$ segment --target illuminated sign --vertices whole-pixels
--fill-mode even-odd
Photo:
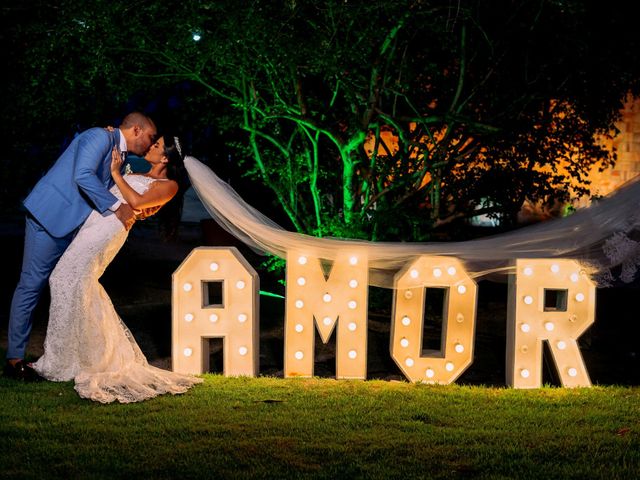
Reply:
[[[224,374],[230,376],[254,376],[258,374],[259,354],[259,329],[258,306],[259,279],[257,274],[236,248],[201,247],[193,250],[173,275],[172,317],[172,362],[174,371],[184,373],[201,373],[209,369],[208,341],[212,338],[223,338],[223,350]]]
[[[507,384],[519,388],[535,388],[542,385],[542,361],[543,341],[547,342],[561,382],[565,386],[574,387],[591,385],[577,342],[581,334],[594,322],[595,302],[595,284],[582,272],[579,264],[572,260],[559,260],[519,259],[516,263],[516,274],[511,276],[509,282],[507,333]]]
[[[193,250],[173,275],[172,359],[174,372],[199,374],[208,371],[208,343],[211,338],[223,338],[224,374],[254,376],[258,374],[259,333],[258,302],[259,276],[235,248],[202,247]],[[444,256],[421,256],[403,268],[394,279],[394,305],[391,323],[390,354],[410,381],[447,384],[456,380],[472,363],[475,332],[477,286],[458,259]],[[509,281],[507,340],[507,383],[517,388],[541,387],[542,343],[548,342],[562,384],[569,387],[590,386],[590,381],[576,340],[594,322],[595,302],[595,286],[574,260],[519,259]],[[346,251],[331,264],[308,252],[292,251],[287,256],[287,282],[284,339],[284,376],[313,376],[315,330],[325,344],[336,333],[336,378],[366,379],[367,341],[368,270],[366,254],[356,251]],[[439,349],[423,351],[423,321],[427,291],[431,288],[444,290],[441,344]]]
[[[315,327],[317,329],[323,342],[327,343],[332,333],[336,328],[336,378],[366,379],[368,269],[366,257],[355,252],[339,256],[326,276],[320,260],[300,252],[290,252],[287,261],[287,275],[284,370],[285,376],[303,376],[308,377],[313,376]]]
[[[453,382],[472,362],[475,325],[477,289],[476,283],[468,276],[461,263],[456,258],[437,256],[422,256],[406,267],[396,275],[394,285],[395,289],[394,310],[392,319],[390,348],[392,357],[409,380],[447,384]],[[423,314],[425,307],[425,289],[431,287],[443,288],[446,292],[443,312],[442,341],[440,350],[422,351]]]

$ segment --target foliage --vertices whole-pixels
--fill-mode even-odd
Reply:
[[[204,384],[181,396],[166,396],[135,405],[100,405],[79,398],[70,382],[23,385],[0,379],[3,394],[0,400],[0,461],[5,479],[56,478],[319,478],[502,478],[635,478],[640,467],[640,438],[637,428],[639,394],[638,388],[596,387],[589,389],[539,389],[527,391],[481,387],[413,385],[405,382],[361,381],[338,381],[323,379],[228,378],[206,375]]]
[[[97,111],[108,111],[107,103],[119,104],[144,89],[147,96],[177,85],[183,108],[171,119],[189,125],[195,137],[206,136],[207,124],[220,131],[248,176],[267,185],[293,229],[310,234],[378,239],[428,240],[435,228],[482,211],[511,220],[526,198],[550,204],[589,190],[584,176],[592,165],[608,166],[616,157],[598,145],[595,135],[609,135],[624,96],[638,87],[637,41],[626,27],[625,11],[609,4],[607,12],[580,1],[541,0],[458,2],[430,0],[323,1],[267,0],[199,2],[195,0],[139,3],[63,0],[56,6],[32,0],[41,10],[38,23],[28,22],[20,34],[37,33],[27,49],[32,81],[24,96],[45,117],[84,118],[92,112],[82,106],[85,99],[98,99]],[[210,156],[206,145],[193,143],[197,156]],[[74,61],[60,62],[60,52]],[[56,88],[43,91],[53,81]]]

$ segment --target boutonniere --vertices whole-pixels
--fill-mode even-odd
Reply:
[[[124,174],[132,174],[133,172],[133,171],[130,164],[128,163],[127,163],[124,168]]]

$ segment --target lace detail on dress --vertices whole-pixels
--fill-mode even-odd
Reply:
[[[97,211],[93,211],[59,261],[50,278],[51,300],[49,320],[44,347],[45,353],[33,367],[45,378],[55,381],[76,380],[75,388],[82,397],[105,403],[116,401],[126,403],[144,400],[165,393],[182,393],[195,384],[203,381],[199,378],[166,371],[149,365],[131,333],[118,316],[108,295],[98,280],[126,240],[128,233],[114,214],[101,215]],[[153,182],[152,178],[139,175],[128,175],[124,178],[140,194],[144,193]],[[120,190],[115,186],[110,190],[118,199],[123,200]]]
[[[620,232],[616,232],[608,239],[603,243],[603,252],[610,261],[610,265],[620,265],[620,269],[619,278],[622,282],[627,283],[634,281],[640,265],[640,243],[628,237],[626,233]],[[613,281],[613,274],[609,271],[609,276]]]

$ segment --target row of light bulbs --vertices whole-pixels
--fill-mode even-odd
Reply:
[[[525,322],[520,325],[520,330],[524,333],[529,333],[531,330],[531,325]],[[544,327],[546,331],[550,332],[554,331],[555,327],[555,323],[548,321],[550,322],[545,322]],[[562,348],[558,347],[563,350],[566,346],[566,343]],[[560,343],[564,344],[564,342],[557,342]],[[570,321],[573,317],[573,315],[570,319]]]
[[[238,354],[242,356],[246,356],[248,352],[248,348],[245,346],[240,346],[238,349]],[[187,347],[183,349],[183,353],[185,357],[191,357],[193,354],[193,349],[189,347]]]
[[[308,262],[308,257],[303,255],[302,255],[298,257],[298,263],[301,265],[306,265]],[[359,260],[358,261],[358,257],[352,255],[349,259],[349,264],[353,266],[357,265]]]
[[[347,325],[347,329],[352,332],[355,332],[357,329],[357,323],[355,322],[349,322]],[[301,323],[297,323],[294,327],[294,329],[297,333],[301,333],[304,331],[304,327]],[[323,319],[323,323],[325,326],[329,326],[333,321],[334,320],[330,317],[324,317]]]
[[[577,376],[578,374],[578,370],[574,367],[568,367],[566,371],[569,376],[573,378]],[[524,368],[520,369],[520,376],[525,379],[530,377],[531,373],[528,369]]]
[[[523,302],[527,305],[529,305],[533,304],[534,300],[533,296],[529,295],[525,295],[523,298]],[[579,292],[574,297],[577,302],[582,302],[586,299],[584,293],[580,292]]]
[[[576,272],[572,272],[569,276],[570,281],[574,283],[578,282],[580,277],[580,273]],[[560,266],[557,264],[553,264],[548,268],[552,273],[557,274],[560,272]],[[533,268],[528,266],[523,269],[523,274],[527,276],[533,276],[534,272]]]
[[[240,313],[237,317],[237,321],[240,323],[245,323],[248,319],[248,315],[244,313]],[[216,313],[210,313],[209,318],[210,322],[215,323],[217,323],[219,319],[219,315]],[[185,314],[184,319],[187,323],[189,323],[193,321],[195,317],[192,313],[189,313]]]
[[[304,352],[300,350],[299,350],[294,353],[294,355],[295,359],[300,360],[304,359]],[[357,357],[357,351],[355,350],[350,350],[348,353],[348,357],[351,359],[356,359]]]
[[[440,267],[435,267],[432,271],[433,277],[438,278],[443,277],[443,271]],[[456,268],[453,266],[446,267],[446,271],[450,276],[454,276],[457,272]],[[416,269],[412,269],[409,273],[410,273],[411,278],[417,279],[420,275],[420,271]]]

